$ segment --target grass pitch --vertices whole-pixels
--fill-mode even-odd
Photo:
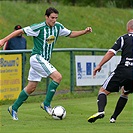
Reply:
[[[125,108],[118,118],[116,122],[117,123],[109,123],[109,119],[114,110],[115,105],[118,98],[120,94],[116,93],[115,93],[108,96],[108,103],[106,107],[105,113],[105,117],[102,119],[98,120],[94,123],[89,123],[87,122],[87,118],[91,115],[97,112],[97,106],[96,101],[97,97],[95,96],[86,97],[82,98],[73,98],[62,100],[60,100],[54,99],[52,103],[53,106],[60,105],[64,106],[67,112],[66,118],[63,120],[55,120],[39,107],[42,101],[35,103],[29,103],[27,102],[22,105],[19,110],[18,114],[19,120],[14,122],[11,118],[11,117],[7,111],[9,104],[0,106],[1,110],[1,129],[0,133],[132,133],[133,131],[133,106],[132,101],[133,99],[131,94],[129,97],[129,99],[127,104]],[[36,97],[34,96],[33,96],[28,99],[33,99]]]

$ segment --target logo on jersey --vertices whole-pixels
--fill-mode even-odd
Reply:
[[[126,58],[125,65],[126,66],[133,66],[133,58]]]
[[[50,44],[54,42],[55,40],[55,36],[51,35],[52,36],[49,36],[46,40],[47,43]]]

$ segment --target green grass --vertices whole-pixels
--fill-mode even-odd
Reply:
[[[98,120],[94,123],[88,123],[87,120],[88,117],[97,111],[96,98],[98,97],[89,95],[81,98],[82,97],[76,97],[74,98],[72,97],[68,99],[61,99],[59,100],[57,95],[56,94],[55,98],[52,103],[53,106],[60,105],[64,106],[67,112],[67,117],[63,120],[55,120],[53,119],[49,116],[41,109],[39,107],[42,100],[39,97],[40,101],[41,102],[27,102],[23,104],[24,105],[20,107],[18,115],[19,119],[18,121],[13,121],[7,111],[9,104],[1,106],[0,105],[2,117],[1,118],[1,133],[53,133],[51,132],[58,133],[132,133],[133,131],[133,119],[132,104],[132,100],[133,100],[131,95],[129,96],[129,100],[125,108],[121,114],[118,118],[116,123],[111,124],[109,123],[109,119],[114,109],[117,100],[120,94],[119,93],[115,93],[108,96],[108,103],[106,107],[106,114],[104,118],[100,120]],[[29,97],[29,101],[34,100],[36,96],[34,97]]]
[[[104,119],[99,120],[95,123],[91,124],[87,122],[87,117],[91,115],[97,111],[96,100],[96,93],[89,94],[90,92],[78,94],[77,95],[75,91],[73,94],[63,94],[55,95],[52,104],[53,106],[57,105],[61,105],[65,107],[67,111],[67,115],[65,120],[60,121],[54,120],[39,108],[40,104],[44,98],[42,95],[38,96],[32,96],[28,99],[24,105],[20,107],[18,115],[20,121],[13,121],[9,115],[7,111],[8,106],[14,102],[12,101],[0,101],[0,114],[1,112],[0,121],[0,133],[60,133],[133,133],[133,114],[132,110],[133,106],[132,102],[133,98],[130,96],[127,105],[115,124],[110,124],[109,119],[114,109],[117,100],[120,94],[114,93],[108,97],[108,103],[106,109],[106,115]],[[78,30],[83,29],[88,26],[92,26],[93,30],[91,34],[83,36],[73,39],[62,37],[59,38],[54,48],[68,48],[66,47],[75,48],[110,48],[118,37],[119,36],[126,33],[126,24],[128,20],[133,18],[133,9],[102,8],[82,7],[65,6],[57,4],[58,5],[38,4],[27,4],[21,1],[16,3],[7,1],[0,1],[0,39],[4,37],[8,34],[13,31],[13,28],[16,24],[20,24],[24,27],[39,22],[44,21],[44,17],[45,9],[51,6],[56,7],[60,12],[59,16],[58,21],[68,28],[72,30]],[[52,62],[63,75],[63,79],[59,87],[59,90],[64,89],[69,89],[69,57],[68,53],[61,53],[54,55]],[[31,49],[33,47],[32,38],[30,37],[26,37],[28,44],[28,49]],[[29,67],[29,59],[27,59],[26,69],[26,75],[25,79],[27,79],[27,75]],[[44,90],[46,85],[45,86],[45,82],[39,84],[38,89],[40,88]]]

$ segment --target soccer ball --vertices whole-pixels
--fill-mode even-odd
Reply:
[[[66,111],[64,107],[60,106],[55,106],[52,110],[52,117],[57,120],[61,120],[65,118],[66,116]]]

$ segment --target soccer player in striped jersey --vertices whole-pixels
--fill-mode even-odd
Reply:
[[[18,120],[17,114],[18,110],[18,108],[22,105],[24,101],[26,101],[30,94],[35,91],[35,90],[37,86],[38,82],[40,82],[43,77],[46,78],[48,77],[52,79],[48,87],[47,93],[45,98],[41,105],[41,108],[46,111],[50,116],[51,114],[51,109],[52,111],[51,102],[53,97],[56,91],[56,90],[62,79],[62,76],[53,65],[49,62],[51,57],[52,51],[57,40],[59,36],[63,36],[72,38],[80,36],[92,32],[92,28],[88,27],[84,30],[76,31],[72,31],[64,27],[61,23],[57,22],[59,12],[55,8],[51,7],[46,10],[45,15],[45,21],[41,23],[25,27],[22,29],[13,32],[4,38],[0,40],[0,46],[2,46],[10,39],[20,34],[24,34],[24,33],[28,36],[33,36],[34,48],[33,46],[32,53],[30,59],[30,68],[28,78],[28,85],[23,89],[19,95],[17,100],[13,103],[13,105],[8,108],[8,110],[14,120]]]
[[[119,37],[112,48],[108,50],[108,51],[103,58],[99,64],[94,70],[94,71],[93,75],[95,76],[97,72],[99,72],[104,64],[112,58],[117,52],[117,51],[122,50],[121,55],[121,60],[117,67],[109,76],[105,81],[99,91],[98,97],[97,100],[98,108],[98,112],[88,118],[88,122],[92,123],[96,121],[98,119],[103,118],[105,114],[104,110],[107,103],[107,95],[108,95],[113,92],[118,92],[121,88],[122,93],[118,100],[117,104],[116,105],[115,110],[113,114],[110,119],[110,123],[115,123],[116,119],[120,113],[121,113],[125,106],[127,102],[128,98],[128,94],[133,93],[133,19],[132,19],[128,21],[127,26],[127,31],[128,33],[123,35]]]

